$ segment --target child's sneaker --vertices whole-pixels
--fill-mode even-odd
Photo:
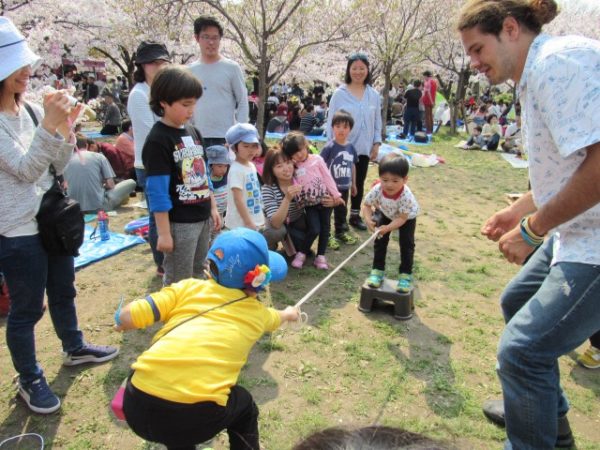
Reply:
[[[43,376],[30,383],[25,384],[21,384],[20,380],[17,381],[18,391],[19,396],[23,399],[29,408],[36,413],[45,414],[49,414],[58,410],[61,405],[60,399],[54,394],[48,385],[44,377]]]
[[[296,269],[302,269],[303,266],[306,259],[306,255],[305,254],[301,252],[297,252],[292,262],[291,261],[291,266]]]
[[[63,354],[63,366],[73,366],[90,362],[95,363],[102,363],[114,359],[119,354],[119,350],[117,348],[108,346],[101,346],[90,344],[84,344],[83,347],[76,351]]]
[[[354,236],[348,233],[342,233],[337,235],[336,234],[336,239],[346,244],[353,245],[357,243],[358,239]]]
[[[326,259],[324,255],[318,255],[315,259],[313,263],[316,268],[319,269],[324,270],[328,270],[329,266]]]
[[[587,368],[592,369],[596,369],[600,368],[600,349],[595,348],[595,347],[590,345],[588,349],[584,353],[578,357],[577,362],[581,365]]]
[[[384,270],[372,269],[368,278],[367,279],[367,285],[370,287],[375,288],[379,288],[381,285],[383,281],[384,277]]]
[[[333,250],[339,250],[340,246],[340,243],[336,236],[330,236],[328,242],[328,248],[332,249]]]
[[[405,293],[409,293],[412,288],[412,275],[403,273],[401,273],[399,277],[399,278],[396,289],[398,292]]]

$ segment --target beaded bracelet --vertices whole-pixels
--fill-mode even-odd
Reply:
[[[522,218],[520,225],[520,232],[523,239],[527,244],[533,247],[536,247],[542,244],[544,240],[544,236],[539,236],[532,231],[529,225],[529,216]]]

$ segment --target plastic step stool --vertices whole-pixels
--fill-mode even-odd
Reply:
[[[393,303],[394,309],[394,318],[400,320],[407,320],[411,318],[414,310],[413,289],[407,293],[401,293],[396,291],[397,280],[385,278],[380,288],[373,288],[364,283],[361,289],[361,295],[358,309],[362,312],[371,312],[376,305],[377,301]]]

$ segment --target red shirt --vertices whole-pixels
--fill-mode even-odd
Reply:
[[[423,88],[423,95],[422,102],[423,100],[423,105],[427,106],[431,106],[435,105],[435,101],[437,89],[437,84],[436,80],[430,77],[426,77],[424,81]]]

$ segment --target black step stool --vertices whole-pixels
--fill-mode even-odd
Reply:
[[[371,312],[377,301],[393,303],[394,309],[394,318],[400,320],[407,320],[412,317],[414,309],[414,289],[407,293],[401,293],[396,291],[397,280],[385,278],[380,288],[375,288],[369,287],[366,283],[362,285],[360,301],[358,308],[361,312]]]

